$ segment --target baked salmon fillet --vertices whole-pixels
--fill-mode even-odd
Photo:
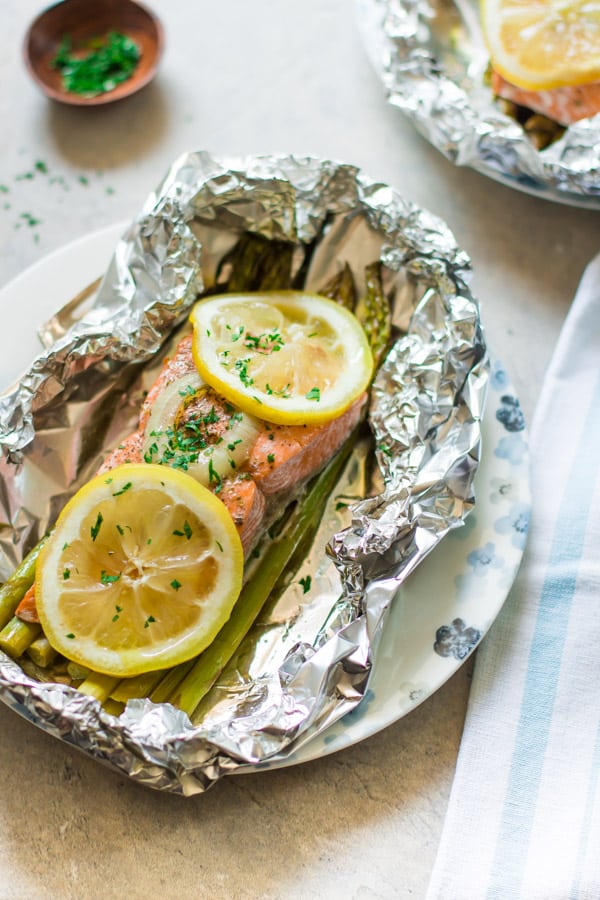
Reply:
[[[582,119],[590,117],[600,112],[600,82],[536,91],[518,87],[510,83],[494,70],[492,76],[492,89],[495,95],[541,114],[563,126],[568,126]]]
[[[181,339],[172,357],[165,361],[141,408],[138,426],[105,460],[97,472],[102,474],[124,463],[157,462],[193,472],[199,445],[208,454],[220,447],[230,449],[225,470],[212,468],[212,457],[208,456],[206,484],[223,502],[238,530],[246,559],[267,529],[299,493],[308,480],[320,472],[341,447],[361,419],[368,398],[365,392],[339,417],[320,425],[278,425],[252,418],[252,427],[245,432],[244,447],[235,427],[243,415],[231,403],[207,386],[198,387],[198,376],[192,353],[192,335]],[[174,386],[181,397],[176,421],[158,430],[151,425]],[[34,584],[26,593],[16,611],[17,617],[30,622],[38,622]],[[188,377],[194,386],[185,384]]]

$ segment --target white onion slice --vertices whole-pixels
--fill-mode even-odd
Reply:
[[[261,429],[259,422],[252,416],[233,408],[228,426],[219,442],[199,451],[197,458],[181,468],[205,486],[215,486],[226,478],[233,477],[246,460]],[[174,428],[185,399],[206,385],[197,373],[192,372],[173,381],[163,390],[154,403],[145,430],[142,451],[147,462],[161,462],[170,449],[169,430]]]

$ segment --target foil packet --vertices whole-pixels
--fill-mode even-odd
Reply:
[[[478,3],[474,0],[357,0],[358,18],[368,55],[383,84],[390,104],[401,109],[422,135],[456,165],[470,167],[513,188],[552,200],[578,206],[600,208],[600,114],[568,126],[560,138],[539,151],[521,124],[501,111],[494,99],[486,77],[489,58],[479,24]]]
[[[67,499],[94,474],[105,454],[136,427],[141,399],[185,327],[190,308],[199,296],[230,287],[230,256],[248,234],[286,249],[291,286],[319,292],[346,267],[351,272],[360,303],[367,267],[379,264],[382,288],[391,305],[394,342],[372,385],[369,415],[370,432],[358,439],[310,546],[305,547],[299,569],[279,585],[235,656],[192,718],[167,703],[134,698],[117,717],[51,671],[37,670],[26,656],[15,662],[0,652],[0,698],[40,727],[148,787],[188,795],[204,791],[224,775],[286,762],[297,748],[356,707],[365,694],[387,612],[406,578],[450,529],[461,526],[474,504],[473,481],[480,454],[480,422],[487,384],[488,362],[478,305],[468,288],[469,261],[443,222],[351,166],[325,160],[287,156],[218,159],[198,151],[179,158],[118,243],[104,280],[65,305],[40,331],[44,349],[18,383],[0,396],[1,574],[4,579],[52,524]]]

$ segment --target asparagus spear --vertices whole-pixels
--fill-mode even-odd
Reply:
[[[103,704],[104,710],[111,715],[118,717],[122,713],[124,708],[124,704],[116,701],[109,697]]]
[[[57,651],[52,647],[45,636],[42,634],[34,639],[30,646],[27,648],[26,653],[35,664],[42,668],[46,668],[55,660],[58,655]]]
[[[380,363],[389,342],[391,333],[391,309],[388,301],[384,294],[381,275],[381,262],[375,262],[365,268],[366,290],[364,298],[356,312],[357,317],[361,323],[369,341],[375,362],[375,370]]]
[[[26,592],[32,586],[35,576],[35,567],[38,556],[46,538],[44,537],[25,557],[21,563],[0,589],[0,629],[4,628],[11,618]]]
[[[41,633],[41,625],[36,623],[26,622],[14,616],[0,632],[0,649],[15,659],[20,658],[31,644]]]
[[[188,674],[168,698],[171,703],[184,711],[191,717],[202,699],[206,695],[235,653],[254,622],[297,547],[311,529],[318,527],[325,501],[335,485],[355,440],[354,434],[338,454],[312,483],[307,492],[296,508],[285,531],[268,549],[252,579],[243,588],[232,615],[210,646],[200,655]]]
[[[261,235],[246,233],[240,239],[231,252],[222,260],[222,266],[231,265],[231,272],[227,285],[228,292],[279,289],[288,288],[290,284],[293,249],[293,244],[278,240],[271,241]]]
[[[357,301],[354,279],[349,265],[346,262],[341,271],[331,278],[318,292],[319,294],[335,301],[350,311],[354,310]]]
[[[140,675],[122,679],[111,693],[111,698],[122,703],[126,703],[129,699],[142,698],[149,696],[151,692],[163,678],[165,671],[161,670],[144,673]]]
[[[98,700],[102,703],[108,700],[112,692],[121,679],[120,678],[93,672],[92,671],[80,684],[77,689],[81,692]]]
[[[166,673],[160,682],[150,695],[150,699],[156,703],[167,702],[176,689],[196,663],[196,658],[177,665]]]

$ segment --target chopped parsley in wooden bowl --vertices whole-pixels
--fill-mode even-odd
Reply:
[[[148,8],[131,0],[65,0],[43,11],[33,22],[25,35],[23,51],[27,67],[35,82],[52,99],[72,105],[100,105],[116,101],[134,93],[149,83],[155,75],[163,49],[163,33],[161,23]]]

